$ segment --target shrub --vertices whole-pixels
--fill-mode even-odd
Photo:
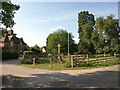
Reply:
[[[19,55],[19,53],[17,52],[2,52],[2,60],[13,59],[18,59]]]
[[[71,67],[71,63],[70,58],[68,59],[69,58],[64,58],[65,63],[64,66],[68,68]]]
[[[23,54],[19,54],[19,58],[23,58]]]
[[[42,64],[49,64],[50,63],[50,59],[48,58],[39,58],[37,61],[37,63]],[[53,63],[54,63],[53,59],[52,62]]]
[[[28,58],[26,59],[22,59],[20,63],[19,61],[19,64],[33,64],[33,63],[32,59]]]

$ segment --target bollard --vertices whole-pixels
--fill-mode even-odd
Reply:
[[[88,67],[90,63],[89,60],[89,55],[87,54],[88,65]]]

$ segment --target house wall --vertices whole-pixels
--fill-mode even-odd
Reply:
[[[4,43],[0,43],[0,47],[4,47]]]
[[[21,44],[17,44],[17,52],[21,52],[22,53],[25,49],[26,45],[22,43],[22,46]]]
[[[11,41],[3,43],[0,43],[0,47],[5,47],[7,51],[22,52],[21,53],[25,50],[26,46],[26,45],[22,43],[22,45],[18,44],[16,44],[14,40],[11,40]],[[13,42],[13,46],[11,46],[11,42]]]
[[[13,30],[9,30],[11,31],[8,31],[8,36],[15,35],[14,38],[13,38],[9,41],[8,37],[6,35],[5,37],[6,39],[4,43],[0,43],[0,47],[4,47],[6,49],[4,50],[16,52],[21,52],[21,53],[25,50],[26,46],[27,45],[23,43],[25,42],[21,39],[19,39],[15,36],[17,35],[13,33]],[[11,42],[13,42],[13,46],[11,46]],[[17,40],[19,41],[16,41]]]
[[[16,52],[17,51],[16,47],[17,49],[16,45],[17,46],[15,42],[13,41],[15,40],[12,40],[8,42],[7,46],[10,51]],[[13,42],[13,46],[11,46],[11,42]]]

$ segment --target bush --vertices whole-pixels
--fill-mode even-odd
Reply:
[[[26,59],[22,59],[20,63],[19,61],[19,64],[33,64],[33,63],[32,59],[28,58]]]
[[[71,63],[70,58],[68,59],[69,58],[64,58],[65,63],[64,66],[68,68],[71,67]]]
[[[18,59],[19,55],[19,53],[17,52],[2,52],[2,60],[13,59]]]
[[[19,54],[19,58],[23,58],[23,54]]]

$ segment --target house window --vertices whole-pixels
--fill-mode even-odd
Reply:
[[[11,42],[10,45],[13,46],[13,42]]]

